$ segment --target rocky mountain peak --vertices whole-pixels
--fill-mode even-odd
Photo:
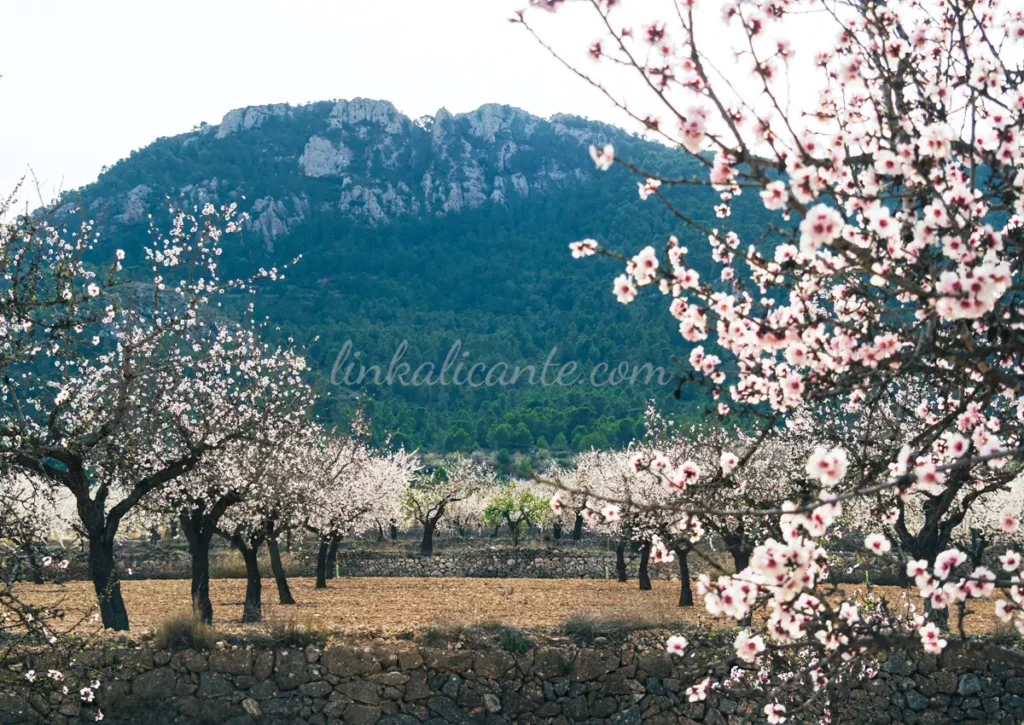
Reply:
[[[388,133],[400,133],[410,121],[407,117],[398,111],[393,104],[387,101],[359,98],[355,98],[350,101],[340,100],[334,105],[329,114],[329,122],[332,128],[341,128],[347,126],[355,126],[361,123],[366,122],[380,126]]]
[[[288,234],[312,216],[335,213],[372,226],[387,225],[398,218],[424,215],[443,216],[490,204],[506,206],[514,200],[557,193],[595,176],[586,149],[588,143],[603,143],[624,132],[572,116],[558,115],[546,120],[515,107],[493,103],[456,115],[442,107],[434,114],[413,121],[388,101],[355,97],[300,105],[278,104],[251,106],[228,111],[219,125],[205,125],[190,133],[157,141],[114,166],[89,188],[90,208],[104,207],[118,224],[141,224],[158,199],[184,197],[192,203],[235,201],[250,215],[249,226],[271,250],[275,239]],[[150,159],[161,168],[147,169]]]

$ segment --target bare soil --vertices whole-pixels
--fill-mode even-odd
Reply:
[[[270,621],[300,617],[305,621],[315,620],[319,629],[342,635],[389,636],[420,632],[431,627],[466,626],[495,623],[524,629],[549,630],[561,628],[567,619],[583,615],[641,623],[654,627],[687,624],[710,628],[727,626],[731,623],[710,617],[698,597],[697,607],[678,608],[678,582],[653,581],[653,591],[639,591],[635,580],[623,584],[612,581],[568,579],[384,578],[363,577],[331,579],[326,590],[315,590],[313,578],[290,578],[296,606],[280,606],[273,579],[263,579],[264,617]],[[169,618],[189,611],[189,581],[180,580],[128,580],[121,583],[133,632],[140,634],[154,631]],[[61,586],[19,584],[17,594],[34,603],[61,607],[70,618],[86,618],[86,629],[100,629],[92,617],[96,598],[90,582],[77,581]],[[239,630],[246,582],[238,579],[214,579],[211,584],[215,628],[225,631]],[[999,627],[991,600],[971,603],[965,626],[967,634],[996,631]],[[894,609],[911,604],[921,611],[920,599],[897,587],[873,587],[873,593],[886,599]],[[845,588],[849,595],[860,594],[856,586]]]

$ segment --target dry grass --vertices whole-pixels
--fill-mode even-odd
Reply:
[[[273,579],[264,579],[264,615],[268,625],[286,631],[290,622],[302,622],[302,629],[350,635],[393,635],[422,632],[436,625],[503,625],[520,629],[562,629],[568,620],[611,622],[618,628],[621,622],[642,622],[651,626],[697,625],[706,628],[728,626],[726,622],[711,618],[702,607],[678,608],[678,582],[655,581],[653,591],[640,592],[635,581],[624,584],[602,580],[446,578],[364,578],[330,579],[327,590],[315,590],[313,578],[297,578],[290,580],[297,606],[278,606]],[[121,583],[134,632],[154,632],[170,614],[189,611],[189,582],[185,580],[132,580]],[[49,586],[19,585],[18,591],[31,601],[41,604],[57,604],[73,614],[87,611],[96,602],[89,582],[70,582],[63,590]],[[245,580],[215,580],[211,582],[215,629],[221,632],[240,632]],[[993,632],[997,624],[990,601],[971,603],[975,610],[967,619],[967,633]],[[904,600],[905,592],[897,587],[876,587],[872,590],[897,605]],[[905,599],[921,607],[914,596]]]
[[[247,574],[243,556],[236,549],[224,549],[212,552],[210,564],[210,574],[213,579],[236,578],[246,579]],[[281,558],[286,575],[290,577],[298,575],[299,563],[296,556],[290,553],[282,553]],[[271,571],[269,555],[263,548],[258,558],[261,571]]]
[[[186,610],[167,618],[156,627],[154,635],[154,645],[161,649],[212,649],[220,635],[214,627],[205,624],[194,614]]]

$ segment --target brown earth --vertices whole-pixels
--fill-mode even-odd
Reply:
[[[498,623],[520,628],[544,630],[560,628],[569,617],[583,615],[632,620],[653,626],[689,623],[707,627],[726,626],[730,623],[712,618],[704,609],[700,597],[695,608],[678,608],[678,582],[653,581],[653,591],[639,592],[635,580],[625,584],[605,580],[446,578],[359,578],[330,579],[327,590],[315,590],[313,578],[292,578],[290,582],[297,606],[278,606],[276,588],[272,579],[263,580],[264,617],[269,620],[282,620],[297,616],[315,619],[320,628],[340,634],[384,636],[420,632],[429,627]],[[133,632],[140,634],[157,629],[168,618],[189,611],[189,582],[185,580],[127,580],[122,585]],[[17,594],[36,604],[62,607],[69,619],[85,617],[88,629],[99,629],[90,616],[96,602],[92,584],[79,581],[60,586],[19,584]],[[239,628],[246,582],[238,579],[214,579],[211,583],[215,627],[224,631]],[[993,613],[993,599],[970,603],[965,625],[966,633],[988,632],[1000,627]],[[920,600],[897,587],[873,587],[873,593],[886,599],[895,610],[911,603],[920,610]],[[850,597],[860,595],[864,589],[852,586],[844,588]]]

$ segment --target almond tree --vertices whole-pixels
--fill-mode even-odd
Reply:
[[[575,470],[556,469],[552,473],[551,486],[556,489],[550,504],[555,516],[562,515],[584,502],[580,513],[589,528],[598,533],[614,538],[616,542],[616,575],[619,582],[628,581],[625,553],[626,545],[632,538],[631,526],[635,510],[632,489],[636,472],[632,465],[632,455],[630,450],[622,452],[591,450],[577,457]]]
[[[306,422],[311,400],[310,390],[302,379],[305,362],[288,350],[273,349],[254,341],[248,346],[249,358],[233,361],[232,384],[242,384],[244,375],[257,379],[265,386],[259,398],[262,408],[244,439],[235,440],[219,449],[208,452],[197,466],[165,487],[145,502],[145,506],[176,516],[189,545],[192,565],[191,595],[194,611],[206,623],[212,622],[213,609],[209,594],[209,563],[210,547],[214,533],[223,532],[222,518],[230,512],[236,519],[239,515],[230,509],[243,504],[249,521],[254,519],[253,512],[279,496],[279,489],[287,485],[287,475],[295,470],[294,449],[290,442]],[[242,621],[257,621],[259,609],[247,607]],[[256,528],[263,533],[267,530],[266,525],[256,520]],[[234,542],[233,533],[226,536]]]
[[[264,534],[280,605],[292,605],[296,603],[290,589],[280,551],[280,538],[302,528],[311,500],[311,493],[303,481],[304,458],[306,454],[305,435],[293,435],[282,441],[271,463],[266,482],[257,496],[248,497],[237,506],[229,510],[227,519],[217,531],[241,551],[240,542],[259,553],[259,534]],[[257,557],[246,559],[247,573],[247,600],[251,612],[262,611],[252,603],[258,600],[255,595],[261,585]],[[300,434],[307,431],[307,426],[299,429]]]
[[[584,520],[583,512],[587,507],[587,496],[580,491],[586,486],[582,478],[585,467],[581,467],[577,458],[577,465],[572,467],[556,466],[542,476],[541,480],[557,481],[560,485],[550,487],[549,496],[559,495],[561,505],[556,517],[562,529],[571,522],[572,530],[571,538],[574,542],[582,539]]]
[[[493,486],[488,485],[480,488],[465,498],[449,503],[443,516],[438,523],[439,528],[449,531],[449,535],[465,537],[470,529],[479,529],[484,522],[486,508],[493,493]]]
[[[24,334],[46,338],[44,343],[26,345],[8,367],[4,376],[0,452],[10,464],[68,490],[76,499],[79,531],[88,542],[90,570],[105,627],[127,630],[128,622],[113,554],[113,544],[122,520],[148,496],[195,467],[206,453],[245,436],[261,411],[261,397],[270,385],[255,371],[236,366],[250,355],[251,337],[211,323],[208,302],[229,289],[246,290],[248,282],[221,282],[216,272],[222,234],[237,230],[233,205],[219,210],[209,205],[195,215],[177,211],[168,236],[154,235],[154,246],[145,251],[152,273],[152,283],[101,287],[80,259],[96,240],[92,225],[85,223],[68,242],[59,230],[35,231],[46,239],[36,243],[67,250],[46,270],[40,264],[38,287],[52,291],[67,303],[67,309],[55,307],[45,311],[51,320]],[[259,276],[277,276],[274,269]]]
[[[525,481],[510,481],[499,485],[489,498],[483,513],[485,519],[491,526],[506,524],[512,538],[512,545],[517,548],[523,528],[544,523],[552,514],[549,504],[549,498]]]
[[[464,458],[451,458],[443,461],[430,471],[425,471],[414,478],[402,497],[403,510],[409,520],[423,527],[423,536],[419,553],[424,556],[433,556],[433,536],[450,506],[471,497],[478,491],[495,485],[493,474],[471,460]]]
[[[855,460],[843,446],[816,448],[808,459],[800,497],[755,515],[778,517],[783,537],[757,546],[748,569],[705,586],[709,609],[743,620],[755,604],[769,607],[762,632],[743,630],[736,643],[736,659],[785,673],[763,694],[770,723],[811,714],[799,690],[810,687],[819,697],[830,680],[859,668],[877,651],[916,641],[927,651],[972,647],[1021,665],[1020,653],[947,633],[913,619],[902,629],[886,611],[878,616],[828,590],[820,540],[847,500],[889,492],[899,500],[923,492],[933,512],[964,504],[969,489],[996,489],[1012,480],[1021,458],[1024,376],[1020,345],[1024,127],[1024,10],[993,0],[729,1],[708,21],[690,0],[678,0],[666,18],[650,18],[647,6],[630,15],[612,0],[585,2],[602,34],[588,49],[597,69],[577,69],[555,40],[540,39],[561,60],[635,120],[689,157],[700,173],[673,179],[617,155],[612,147],[590,150],[598,169],[618,163],[638,173],[640,197],[667,206],[686,235],[622,254],[588,238],[570,245],[575,256],[606,254],[626,264],[612,288],[620,301],[630,303],[642,287],[655,287],[666,296],[683,338],[708,356],[698,372],[681,371],[682,383],[700,385],[715,399],[719,416],[746,414],[765,432],[803,410],[823,429],[858,413],[842,406],[916,389],[915,432],[880,446],[863,446],[864,458]],[[1018,574],[968,568],[966,553],[947,548],[933,558],[908,561],[908,571],[933,608],[1004,593],[995,611],[1024,629]],[[817,23],[814,35],[836,37],[823,53],[795,52],[789,37],[804,19]],[[606,65],[633,73],[640,91],[628,106],[600,73]],[[706,185],[717,195],[707,213],[679,206],[680,191]],[[771,216],[770,221],[739,227],[745,197],[753,195]],[[888,555],[889,538],[871,533],[863,543],[872,555]],[[733,515],[732,509],[676,507],[693,515]],[[551,11],[570,5],[559,0],[534,0]],[[712,274],[702,276],[696,264],[711,257]],[[716,48],[731,45],[735,53],[723,62]],[[535,33],[532,15],[513,18]],[[709,679],[691,696],[701,700]]]
[[[55,224],[50,209],[31,214],[13,215],[14,195],[0,201],[0,373],[7,390],[11,381],[32,376],[32,382],[42,381],[54,359],[59,359],[82,326],[94,323],[105,315],[90,302],[113,286],[114,262],[105,269],[87,268],[83,258],[93,251],[92,225],[86,221],[72,231]],[[61,668],[73,659],[84,640],[66,636],[81,623],[65,614],[58,603],[44,608],[22,600],[14,584],[29,575],[34,581],[60,584],[68,561],[50,556],[40,545],[58,526],[58,498],[43,478],[16,466],[19,427],[9,416],[20,414],[5,393],[0,436],[0,560],[6,578],[0,588],[0,630],[4,635],[0,656],[5,660],[21,656],[26,649],[49,653],[57,665],[47,673],[23,672],[16,681],[6,678],[0,689],[6,694],[23,697],[27,686],[42,698],[68,684],[80,685],[84,708],[99,720],[103,716],[94,703],[98,682],[68,683]]]
[[[380,515],[390,515],[401,498],[419,465],[416,456],[401,449],[392,451],[374,449],[368,442],[369,423],[360,415],[353,420],[349,433],[341,437],[323,429],[317,430],[304,453],[302,469],[303,484],[308,492],[304,527],[318,537],[316,588],[325,588],[330,563],[335,561],[337,550],[342,538],[372,529]]]

